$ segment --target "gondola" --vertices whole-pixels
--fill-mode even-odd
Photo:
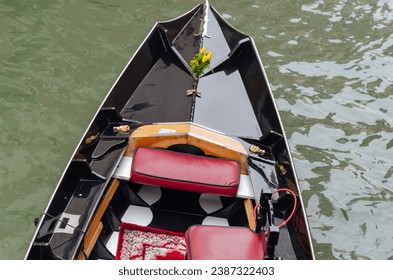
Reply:
[[[206,1],[178,18],[156,23],[117,79],[88,126],[65,169],[43,214],[35,220],[36,229],[25,255],[25,260],[99,260],[170,259],[183,260],[206,259],[267,259],[302,260],[315,258],[310,233],[300,189],[284,130],[263,66],[252,38],[236,30]],[[204,62],[208,66],[198,75],[193,68],[191,60]]]

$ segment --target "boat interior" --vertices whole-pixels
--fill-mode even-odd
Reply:
[[[99,145],[95,146],[92,158],[104,158],[108,160],[120,150],[124,152],[116,164],[111,176],[108,180],[91,168],[85,165],[85,161],[74,161],[75,168],[74,172],[81,172],[84,179],[77,183],[78,187],[70,199],[65,191],[56,195],[68,203],[64,206],[57,204],[58,209],[66,209],[56,215],[46,214],[43,218],[42,237],[38,235],[37,241],[33,245],[40,258],[54,258],[70,254],[77,259],[116,259],[119,242],[119,231],[122,223],[127,223],[184,234],[191,226],[202,225],[249,228],[255,230],[257,221],[255,212],[256,204],[261,193],[272,194],[272,187],[278,188],[279,180],[271,147],[277,143],[271,143],[272,139],[280,140],[275,134],[266,140],[269,145],[254,145],[193,123],[163,123],[141,126],[131,131],[115,132],[127,125],[116,123],[110,123],[101,138],[105,140],[105,135],[110,135],[112,143],[117,138],[116,144],[111,146],[104,152],[99,152]],[[286,259],[306,258],[296,253],[295,247],[302,245],[295,232],[291,232],[291,227],[281,227],[274,256]],[[273,212],[274,223],[278,224],[288,218],[297,206],[292,195],[287,191],[282,195],[276,194]],[[104,196],[96,205],[85,205],[85,201],[100,195]],[[91,220],[84,230],[77,227],[82,219]],[[70,243],[70,235],[80,239],[81,247],[75,247],[75,243]],[[98,209],[87,218],[86,216],[94,206]],[[264,182],[263,186],[254,187],[255,182]],[[300,219],[301,215],[295,216],[291,220]],[[72,182],[66,180],[65,187]],[[125,138],[126,144],[122,142]]]
[[[125,154],[113,176],[113,186],[116,190],[103,215],[101,221],[103,228],[89,258],[98,259],[115,257],[119,239],[119,230],[121,223],[129,223],[183,233],[195,225],[209,225],[229,227],[242,227],[256,229],[256,219],[254,211],[255,197],[249,173],[248,153],[238,140],[192,123],[166,124],[165,123],[139,127],[131,136]],[[275,215],[275,223],[279,223],[289,216],[294,206],[293,199],[288,192],[281,196],[277,196]],[[276,249],[276,256],[287,259],[297,259],[296,252],[284,244],[292,244],[288,230],[282,227],[279,234],[280,242]],[[274,162],[266,155],[265,170],[275,173]],[[145,159],[146,170],[138,166]],[[234,167],[226,166],[226,163],[234,163]],[[146,177],[139,177],[137,173],[143,173]]]

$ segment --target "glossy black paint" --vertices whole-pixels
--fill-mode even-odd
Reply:
[[[207,8],[208,20],[207,36],[202,36],[201,27],[206,10],[203,5],[199,5],[188,13],[172,21],[157,23],[120,75],[93,119],[70,161],[54,192],[26,254],[26,259],[74,259],[78,254],[85,232],[104,193],[111,181],[110,177],[125,148],[126,140],[129,135],[114,134],[110,132],[114,124],[129,124],[133,129],[141,125],[157,122],[186,122],[191,119],[196,123],[238,138],[246,149],[252,144],[265,146],[269,153],[264,161],[255,160],[255,164],[263,171],[265,177],[256,169],[250,168],[251,179],[257,195],[262,191],[269,191],[272,185],[289,184],[299,194],[300,190],[276,106],[254,44],[250,37],[235,30],[211,7]],[[289,224],[291,239],[285,245],[297,250],[297,258],[314,259],[303,206],[299,207],[293,223]],[[198,89],[202,94],[201,98],[186,97],[186,91],[192,88],[194,80],[187,63],[202,46],[213,52],[210,71],[199,79]],[[112,221],[104,224],[103,236],[108,236],[125,206],[133,199],[132,204],[144,203],[136,200],[122,184],[121,193],[115,195],[114,202],[105,215],[105,219]],[[80,215],[79,223],[73,234],[53,233],[53,227],[57,226],[62,213]],[[101,256],[106,255],[111,257],[102,245],[101,237],[94,250]],[[276,170],[276,162],[284,162],[287,170],[284,175]],[[172,218],[177,225],[176,219],[194,219],[199,216],[194,213]],[[244,221],[244,216],[237,218],[235,214],[231,219],[233,224]],[[162,211],[167,205],[156,206],[156,211],[168,214],[167,210]],[[87,137],[97,135],[97,140],[90,142],[86,141]],[[270,141],[272,135],[278,135],[277,141]],[[157,219],[153,221],[156,226],[161,222]]]

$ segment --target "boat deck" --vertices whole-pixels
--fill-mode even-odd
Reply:
[[[248,226],[248,224],[240,224],[235,221],[239,220],[246,221],[246,213],[244,209],[244,199],[224,197],[212,194],[203,194],[178,191],[146,185],[138,186],[126,181],[122,181],[119,186],[120,191],[116,196],[123,195],[123,199],[116,198],[117,202],[126,200],[125,197],[133,197],[129,205],[111,205],[110,208],[114,209],[115,215],[118,219],[113,227],[115,230],[101,237],[106,248],[111,254],[114,260],[118,246],[120,223],[127,223],[179,232],[185,232],[190,226],[195,224],[229,226]],[[279,243],[276,249],[276,255],[284,259],[296,259],[296,255],[291,245],[290,236],[288,230],[284,228],[280,231]],[[239,215],[239,211],[245,216],[241,218],[230,216],[233,214]],[[93,254],[91,258],[102,258],[103,256]],[[280,223],[282,219],[276,219],[276,223]]]
[[[192,225],[198,224],[209,225],[215,225],[248,226],[246,213],[243,199],[228,197],[224,197],[212,194],[205,194],[181,191],[153,186],[141,185],[126,181],[121,181],[112,203],[110,203],[104,217],[104,227],[110,224],[110,227],[104,228],[103,233],[100,238],[107,248],[114,256],[117,248],[118,232],[121,223],[129,223],[141,226],[145,226],[183,233]]]

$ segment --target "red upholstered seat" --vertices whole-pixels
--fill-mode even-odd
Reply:
[[[239,163],[235,161],[188,154],[161,149],[144,147],[139,147],[135,152],[131,169],[131,181],[142,184],[153,185],[180,190],[204,193],[212,193],[227,196],[236,196],[237,191],[240,179],[240,170]]]
[[[185,236],[187,248],[187,258],[191,260],[261,260],[265,258],[266,244],[265,239],[263,234],[258,234],[247,228],[242,227],[195,225],[189,228],[186,233]]]

